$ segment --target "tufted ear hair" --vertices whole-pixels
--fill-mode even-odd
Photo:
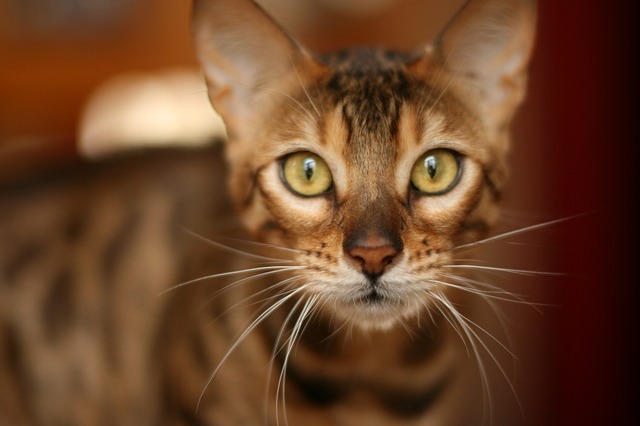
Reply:
[[[534,42],[536,15],[535,0],[469,0],[454,17],[437,38],[434,45],[434,53],[440,64],[456,78],[463,79],[465,88],[473,93],[479,105],[482,118],[497,130],[508,126],[516,109],[523,99],[526,89],[528,65]]]
[[[230,138],[242,137],[246,127],[254,121],[257,113],[279,89],[283,81],[306,61],[312,62],[311,57],[252,0],[194,0],[192,23],[195,48],[204,71],[211,103],[224,120]]]

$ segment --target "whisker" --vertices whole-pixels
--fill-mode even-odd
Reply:
[[[304,93],[311,105],[315,111],[318,118],[322,117],[319,110],[313,101],[306,87],[301,78],[297,68],[293,62],[292,63],[292,67],[294,70],[297,79]]]
[[[206,382],[201,392],[196,405],[196,412],[198,411],[207,388],[208,388],[222,366],[236,349],[256,327],[262,323],[267,318],[271,315],[280,307],[296,295],[304,290],[308,286],[301,286],[287,294],[264,311],[254,320],[251,323],[233,343],[222,358]]]
[[[221,243],[215,241],[205,237],[196,232],[182,226],[183,231],[187,233],[191,236],[211,246],[234,254],[238,254],[245,257],[271,262],[275,261],[278,262],[293,262],[293,260],[287,259],[281,259],[259,255],[234,248]],[[276,246],[271,247],[276,249]],[[278,247],[282,250],[284,248]],[[255,243],[256,245],[259,243]]]
[[[585,215],[586,213],[582,213],[562,218],[548,221],[532,225],[509,231],[493,236],[473,242],[456,246],[448,250],[450,251],[457,251],[462,249],[474,247],[479,245],[483,245],[491,242],[526,233],[552,226],[572,220]]]
[[[253,91],[258,91],[262,93],[281,95],[293,102],[293,105],[295,105],[299,111],[309,116],[312,121],[315,121],[313,114],[309,111],[298,101],[286,92],[280,90],[268,89],[264,87],[257,85],[253,85],[247,84],[241,81],[233,79],[233,84],[242,87],[247,88]]]
[[[460,264],[451,264],[447,265],[441,265],[446,268],[461,269],[466,269],[486,271],[507,273],[512,274],[530,276],[564,276],[565,274],[560,272],[556,272],[538,271],[521,269],[500,267],[486,266],[482,265]]]
[[[467,356],[472,356],[467,342],[468,338],[466,340],[463,332],[457,322],[452,319],[451,317],[443,307],[436,303],[434,305],[435,307],[449,324],[460,338],[465,348]],[[431,309],[428,307],[427,305],[427,309]],[[434,323],[435,325],[435,320]]]
[[[318,296],[314,294],[305,303],[300,314],[297,319],[292,330],[291,334],[287,340],[287,346],[282,368],[279,377],[276,394],[276,401],[280,400],[279,399],[280,388],[281,390],[282,408],[285,418],[285,424],[288,424],[286,413],[286,400],[285,396],[286,392],[286,386],[285,377],[290,356],[297,341],[302,331],[305,321],[309,315],[316,303]],[[276,408],[276,424],[279,424],[278,411]]]
[[[284,349],[286,341],[281,346],[280,343],[287,329],[287,326],[293,316],[299,305],[304,301],[301,297],[294,305],[284,319],[281,325],[273,345],[271,357],[269,365],[266,383],[267,389],[265,393],[266,403],[265,407],[266,411],[265,414],[267,419],[269,406],[268,402],[270,383],[275,361],[279,352]],[[276,389],[276,394],[275,399],[276,403],[275,408],[276,423],[279,423],[278,417],[279,417],[278,405],[279,397],[279,388],[280,384],[279,380]]]
[[[482,290],[460,284],[454,284],[449,282],[438,280],[429,280],[434,283],[440,284],[447,287],[456,289],[480,296],[484,298],[490,298],[496,300],[518,303],[529,305],[532,303],[518,298],[515,299],[511,297],[517,297],[509,293],[504,291],[500,291],[496,290],[492,291]]]
[[[284,272],[277,268],[276,270],[267,271],[258,274],[243,278],[226,285],[222,288],[217,290],[209,295],[208,299],[210,300],[216,297],[220,294],[231,289],[247,282],[260,279],[271,275],[275,275]],[[275,286],[279,286],[281,283],[291,280],[287,279],[277,284],[272,285],[265,289],[256,294],[258,294],[264,291],[271,289]]]
[[[514,353],[508,348],[502,342],[481,326],[459,312],[447,298],[441,295],[434,295],[434,297],[447,307],[447,311],[457,318],[460,324],[468,333],[464,333],[470,338],[475,337],[475,342],[479,343],[492,360],[505,380],[516,400],[522,415],[524,415],[522,405],[514,386],[511,380],[496,356],[487,345],[474,330],[473,326],[495,342],[513,358],[511,359],[517,359]],[[472,342],[479,366],[481,362],[480,355],[475,344]],[[489,400],[490,418],[492,409],[491,397],[489,395]],[[490,394],[489,386],[487,381],[486,387]],[[487,379],[486,371],[483,375],[486,381]]]
[[[489,296],[502,294],[505,298],[495,297],[496,299],[516,303],[521,303],[531,307],[540,313],[543,313],[538,307],[547,306],[552,306],[554,305],[538,302],[532,302],[527,300],[521,295],[507,291],[499,287],[486,282],[466,277],[450,274],[441,273],[440,275],[446,278],[456,281],[466,288],[461,290],[463,290],[471,288],[476,291],[481,295],[485,295]],[[482,290],[477,287],[482,287],[489,290]],[[439,282],[443,284],[452,284],[445,282]]]
[[[253,246],[260,247],[294,253],[296,254],[305,253],[305,250],[298,249],[267,243],[251,240],[237,238],[227,237],[218,237],[222,239],[235,242],[240,244],[244,244]],[[275,260],[279,260],[278,258],[274,258]],[[281,259],[284,260],[289,260],[287,259]]]
[[[473,280],[467,277],[462,277],[449,274],[445,274],[450,278],[461,283],[461,285],[465,287],[475,285],[482,287],[490,288],[492,295],[480,294],[481,299],[487,304],[494,314],[505,336],[510,347],[512,342],[510,330],[506,323],[507,321],[507,317],[501,307],[495,301],[504,301],[512,303],[523,303],[541,313],[543,312],[534,304],[527,301],[519,295],[505,291],[495,286],[481,281]],[[493,296],[498,292],[505,294],[505,296]]]
[[[293,103],[291,105],[296,107],[300,111],[309,117],[310,121],[313,122],[317,120],[314,116],[312,112],[307,109],[303,104],[292,96],[285,92],[280,90],[261,88],[260,87],[260,91],[264,93],[268,93],[276,95],[281,95]],[[314,108],[315,110],[315,105]]]
[[[260,267],[250,268],[208,275],[183,282],[173,286],[158,293],[157,295],[161,296],[167,293],[178,289],[185,286],[200,282],[229,276],[246,274],[254,272],[267,271],[280,272],[296,270],[306,269],[306,266],[264,266]],[[254,278],[260,276],[259,274],[248,278]]]
[[[269,301],[276,299],[286,292],[274,294],[263,299],[249,304],[247,302],[269,292],[273,291],[279,287],[284,287],[291,283],[295,282],[303,278],[299,276],[293,276],[270,285],[268,287],[253,293],[242,300],[233,304],[210,321],[213,323],[238,307],[242,305],[250,306],[262,302],[261,308],[265,307]]]
[[[489,408],[489,418],[491,418],[493,409],[492,394],[489,384],[489,377],[482,357],[476,342],[484,345],[476,334],[470,328],[465,322],[455,307],[443,296],[435,294],[433,297],[443,305],[437,304],[438,309],[454,328],[461,339],[467,351],[467,353],[470,357],[469,347],[472,351],[478,368],[482,384],[483,394],[483,399]]]

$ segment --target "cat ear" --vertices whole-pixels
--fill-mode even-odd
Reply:
[[[517,107],[523,99],[526,88],[528,64],[534,41],[536,15],[535,0],[470,0],[462,8],[436,40],[434,53],[442,65],[456,77],[464,79],[471,86],[465,86],[478,95],[483,119],[499,128],[508,125]]]
[[[195,0],[193,10],[193,26],[195,47],[204,71],[211,103],[223,119],[230,136],[240,136],[247,124],[252,123],[256,113],[275,92],[286,76],[290,74],[301,61],[308,59],[308,55],[257,5],[252,0]]]

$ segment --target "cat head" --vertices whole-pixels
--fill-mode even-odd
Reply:
[[[251,0],[196,0],[194,7],[194,42],[205,73],[211,102],[227,126],[231,192],[249,230],[260,240],[297,250],[296,261],[306,268],[298,272],[305,294],[317,296],[332,317],[352,319],[367,327],[384,328],[413,315],[443,297],[455,247],[482,237],[495,220],[506,173],[505,157],[508,149],[508,126],[525,93],[527,68],[534,37],[535,9],[533,0],[472,0],[466,4],[433,42],[418,51],[405,53],[374,49],[356,49],[320,56],[308,52]]]

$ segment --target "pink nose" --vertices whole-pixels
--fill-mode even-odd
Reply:
[[[369,233],[366,237],[357,239],[344,247],[347,254],[353,260],[362,268],[363,273],[372,278],[376,278],[380,276],[388,265],[392,263],[394,259],[402,249],[402,244],[400,241],[395,244],[388,238],[386,238],[376,233]]]
[[[360,264],[364,273],[368,275],[377,276],[382,274],[387,265],[391,264],[398,253],[397,249],[390,245],[385,245],[381,246],[372,247],[362,246],[356,246],[348,251],[349,256]]]

